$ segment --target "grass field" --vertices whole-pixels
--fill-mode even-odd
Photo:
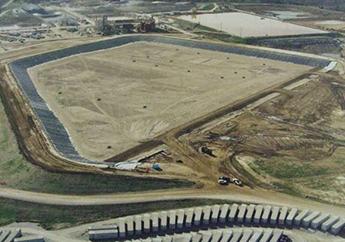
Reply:
[[[0,182],[3,186],[39,192],[73,194],[93,194],[135,191],[170,188],[175,187],[192,186],[191,182],[175,180],[166,180],[147,178],[149,179],[120,176],[110,176],[87,174],[76,174],[52,173],[42,169],[26,161],[24,157],[20,153],[14,135],[11,130],[1,102],[0,103]]]
[[[5,199],[0,199],[0,226],[15,222],[34,222],[38,223],[43,227],[47,229],[57,229],[69,227],[76,225],[105,220],[123,216],[133,215],[133,214],[164,210],[206,205],[221,203],[225,203],[227,201],[219,200],[191,200],[169,201],[152,202],[131,204],[117,205],[91,206],[62,206],[44,205]]]

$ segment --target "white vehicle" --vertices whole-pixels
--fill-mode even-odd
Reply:
[[[233,183],[238,186],[242,186],[243,185],[241,180],[237,179],[238,178],[233,178],[232,180],[232,184]]]

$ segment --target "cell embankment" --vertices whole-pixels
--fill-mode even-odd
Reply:
[[[46,135],[58,153],[62,156],[70,160],[91,164],[98,164],[103,162],[93,161],[85,158],[80,155],[75,148],[67,131],[64,126],[49,107],[44,99],[38,93],[28,72],[28,69],[44,63],[79,54],[102,50],[124,45],[130,43],[143,41],[149,42],[176,45],[186,47],[202,49],[242,55],[253,57],[263,58],[315,67],[325,67],[331,62],[326,59],[283,53],[261,49],[249,48],[242,46],[233,45],[191,40],[155,35],[132,35],[114,38],[53,51],[19,59],[9,64],[11,70],[23,92],[28,99],[31,106],[42,126]]]

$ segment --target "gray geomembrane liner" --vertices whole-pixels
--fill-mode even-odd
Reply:
[[[46,134],[58,153],[67,159],[90,164],[104,164],[104,162],[99,162],[90,160],[83,157],[78,153],[72,143],[67,131],[61,122],[49,108],[46,102],[38,93],[28,73],[27,69],[37,65],[78,54],[111,48],[127,44],[133,42],[137,42],[141,41],[158,43],[169,44],[222,52],[269,59],[293,63],[306,65],[314,67],[322,67],[327,66],[330,62],[329,60],[283,53],[279,53],[267,50],[248,48],[242,46],[238,46],[206,42],[154,35],[134,35],[130,36],[124,36],[100,41],[48,52],[33,56],[27,57],[14,61],[9,65],[23,92],[29,100],[31,106],[41,123]]]

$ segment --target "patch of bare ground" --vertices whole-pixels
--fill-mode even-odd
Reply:
[[[344,80],[333,74],[321,74],[311,77],[309,81],[290,90],[286,89],[278,91],[282,94],[250,110],[245,110],[240,114],[209,129],[194,131],[180,139],[189,144],[195,151],[214,161],[222,161],[228,167],[235,169],[244,176],[245,181],[254,183],[291,193],[326,201],[333,203],[344,203],[345,199],[344,179],[345,165],[345,139],[344,118],[345,89]]]

